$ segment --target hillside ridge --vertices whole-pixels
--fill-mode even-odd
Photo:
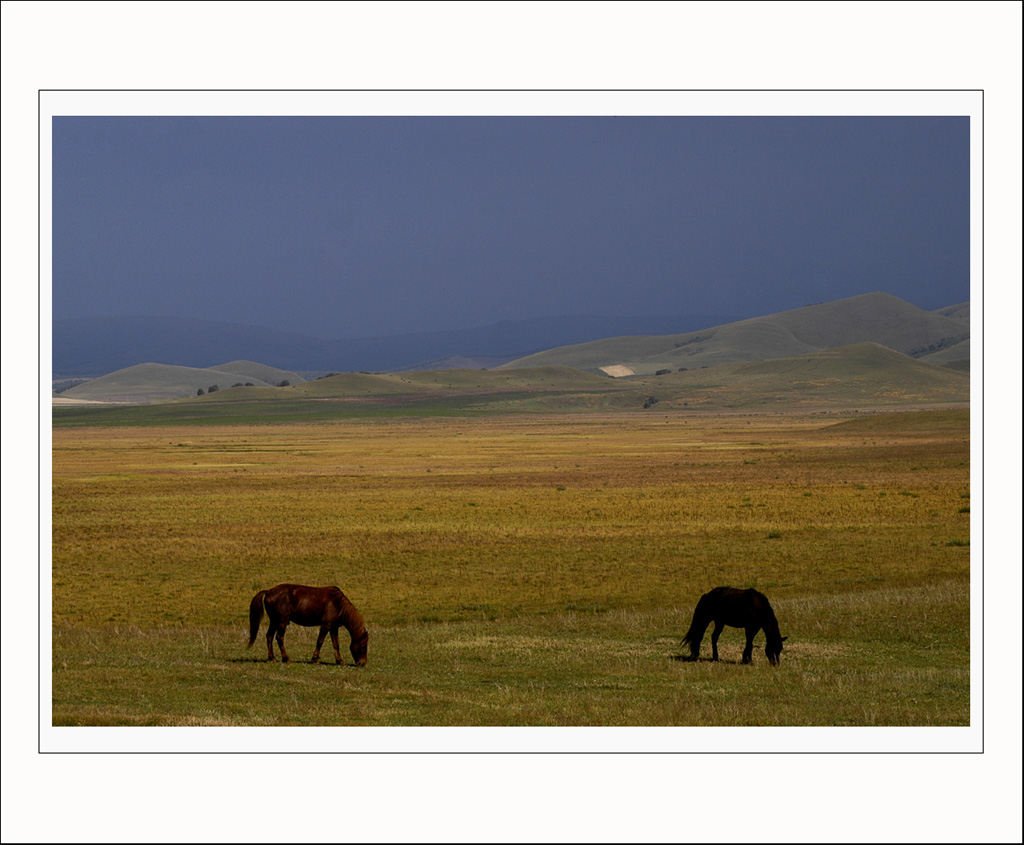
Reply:
[[[861,342],[874,342],[920,359],[942,352],[941,364],[969,357],[969,325],[939,313],[926,311],[887,293],[877,292],[831,302],[823,303],[675,335],[625,336],[554,348],[504,364],[504,368],[558,364],[614,375],[622,368],[629,374],[646,375],[665,369],[691,369],[744,361],[783,358]]]
[[[215,386],[218,402],[241,398],[240,393],[222,394],[223,389],[244,387],[253,397],[274,398],[265,388],[289,385],[292,389],[280,395],[292,398],[467,394],[485,392],[581,390],[581,378],[598,380],[589,386],[606,394],[610,388],[602,380],[620,380],[638,389],[652,376],[664,380],[670,374],[712,370],[719,376],[755,378],[775,370],[753,367],[741,372],[722,368],[729,365],[780,360],[795,368],[798,361],[813,355],[816,368],[826,368],[834,356],[820,354],[835,349],[844,368],[856,357],[860,367],[903,367],[907,359],[969,376],[970,344],[967,303],[929,312],[888,294],[873,293],[679,334],[618,336],[550,349],[487,369],[462,366],[475,360],[453,357],[421,370],[392,372],[344,371],[308,381],[298,372],[247,360],[235,360],[202,369],[158,363],[137,364],[64,390],[59,396],[64,400],[148,403],[190,398]],[[913,371],[926,381],[924,369]]]
[[[135,365],[85,382],[60,393],[62,399],[147,403],[165,401],[197,395],[198,391],[209,392],[212,386],[217,390],[226,389],[238,384],[269,387],[285,382],[296,384],[306,381],[300,374],[248,361],[237,361],[215,367],[196,368],[152,362]]]

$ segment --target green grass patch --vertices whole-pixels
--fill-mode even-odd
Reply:
[[[810,596],[776,603],[788,636],[780,669],[768,667],[760,634],[752,665],[741,665],[743,632],[727,628],[720,641],[720,663],[710,662],[708,641],[698,662],[680,660],[679,638],[690,620],[683,610],[574,610],[528,618],[447,622],[427,618],[411,624],[373,626],[369,664],[363,669],[308,663],[314,632],[289,628],[290,664],[266,663],[259,646],[245,650],[245,634],[236,627],[180,627],[89,630],[57,627],[54,634],[54,725],[135,725],[572,726],[960,725],[967,724],[969,660],[965,630],[970,609],[964,585],[949,581],[928,587]]]

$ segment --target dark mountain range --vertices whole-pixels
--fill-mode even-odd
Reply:
[[[480,360],[479,366],[490,366],[554,347],[621,335],[681,333],[735,319],[720,315],[656,317],[552,317],[502,322],[476,329],[417,333],[378,338],[327,340],[301,334],[239,324],[195,319],[156,317],[61,318],[53,322],[53,377],[95,377],[146,362],[206,369],[228,359],[258,361],[280,369],[308,373],[371,371],[396,372],[423,368],[428,362],[432,368],[442,367],[448,358],[455,367]]]

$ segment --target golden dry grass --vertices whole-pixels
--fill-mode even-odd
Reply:
[[[723,634],[721,666],[670,660],[699,594],[718,584],[757,587],[769,595],[787,634],[786,678],[802,677],[766,724],[962,723],[966,719],[969,544],[968,438],[965,414],[917,415],[923,425],[831,426],[832,417],[570,415],[357,421],[271,425],[54,429],[53,447],[54,713],[59,721],[174,724],[357,723],[380,724],[750,724],[752,701],[778,696],[768,673],[747,693],[748,667],[731,666],[743,643],[740,631]],[[355,692],[344,710],[285,706],[267,713],[236,693],[247,676],[280,678],[293,696],[307,675],[314,688],[328,678],[314,668],[276,675],[245,651],[247,602],[256,591],[283,581],[340,585],[360,609],[371,629],[369,674],[344,676]],[[957,691],[945,707],[870,696],[857,710],[801,706],[799,690],[833,698],[857,682],[893,690],[935,686],[937,673]],[[664,690],[707,677],[721,699],[709,709],[672,704]],[[165,703],[149,708],[105,700],[104,671]],[[289,628],[290,652],[305,661],[313,633]],[[189,696],[199,687],[218,705],[205,711]],[[641,704],[624,713],[615,702],[628,690]],[[822,665],[848,667],[840,676],[813,671]],[[104,643],[84,665],[90,637]],[[891,665],[876,666],[870,654],[891,654]],[[97,688],[89,706],[73,690]],[[373,706],[358,697],[370,685]]]

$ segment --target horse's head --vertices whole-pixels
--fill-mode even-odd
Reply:
[[[359,636],[353,636],[350,646],[350,651],[355,662],[355,665],[361,667],[366,665],[367,657],[368,633],[365,628]]]
[[[777,639],[771,639],[766,642],[765,652],[771,666],[776,667],[780,665],[780,656],[783,647],[781,643],[789,637],[781,637]]]

